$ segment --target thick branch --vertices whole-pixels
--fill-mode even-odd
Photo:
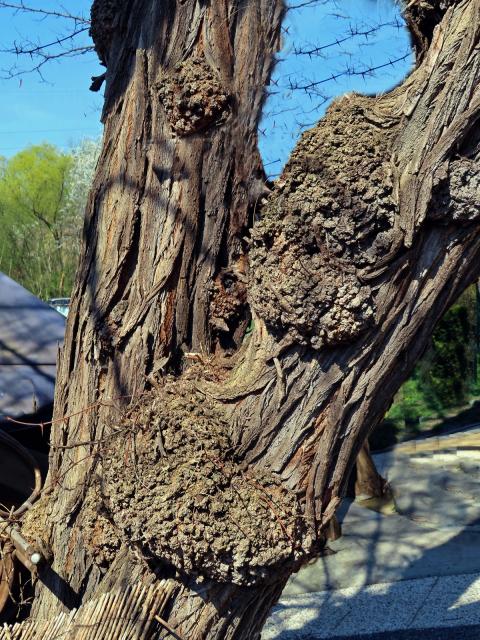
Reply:
[[[480,3],[476,0],[457,3],[448,10],[432,36],[432,44],[421,65],[399,89],[375,100],[353,95],[336,102],[316,128],[304,134],[254,232],[250,297],[254,311],[265,324],[269,339],[260,338],[253,351],[264,356],[264,367],[254,367],[247,352],[237,375],[243,381],[244,411],[236,404],[238,445],[249,462],[281,473],[290,487],[307,491],[307,513],[328,520],[344,489],[348,472],[369,429],[380,419],[395,391],[408,374],[441,313],[477,275],[479,250],[478,151],[477,121],[480,114],[480,61],[478,53],[480,34]],[[273,361],[279,357],[287,391],[281,400],[268,390],[277,378]],[[442,225],[429,222],[438,218],[438,191],[442,187]],[[251,416],[246,425],[242,415]]]

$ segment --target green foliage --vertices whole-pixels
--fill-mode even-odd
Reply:
[[[453,306],[442,319],[435,330],[430,348],[417,368],[417,375],[424,394],[427,405],[436,412],[441,414],[443,410],[462,405],[468,402],[474,381],[475,327],[475,307],[471,308],[468,303],[468,299],[464,298]]]
[[[425,394],[419,383],[417,376],[414,376],[406,381],[399,391],[391,408],[388,413],[388,417],[393,420],[403,420],[410,423],[414,423],[420,417],[427,417],[432,413],[428,404],[426,401]]]
[[[477,344],[476,340],[477,318],[476,286],[471,286],[447,312],[439,322],[435,330],[428,348],[425,354],[418,364],[412,376],[402,387],[396,396],[393,404],[387,415],[387,420],[398,425],[403,422],[407,431],[413,432],[420,427],[420,419],[442,417],[446,411],[467,404],[477,391]]]
[[[4,168],[1,185],[2,203],[6,207],[5,216],[15,218],[17,222],[28,222],[34,219],[41,220],[48,228],[54,227],[60,214],[64,198],[68,171],[72,162],[70,157],[57,151],[53,146],[45,144],[40,146],[33,146],[20,152],[7,162]]]
[[[83,215],[87,194],[98,152],[98,143],[88,142],[70,154],[63,153],[50,144],[32,146],[17,154],[9,160],[1,159],[0,164],[0,269],[38,296],[44,298],[70,295],[78,257]]]

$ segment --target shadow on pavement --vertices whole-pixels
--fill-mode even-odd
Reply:
[[[363,510],[355,503],[345,503],[339,516],[348,523],[344,536],[331,545],[338,553],[318,560],[315,567],[317,578],[309,566],[291,579],[262,636],[262,640],[318,640],[323,638],[373,640],[458,640],[480,640],[480,518],[473,509],[479,502],[472,490],[474,483],[462,494],[462,475],[451,473],[451,482],[445,470],[430,468],[426,461],[418,460],[419,469],[412,472],[418,480],[418,486],[414,485],[411,495],[405,494],[401,501],[401,515],[388,516]],[[468,463],[476,469],[476,496],[480,496],[480,455]],[[422,519],[422,513],[431,513],[436,508],[442,515],[434,525]],[[408,468],[400,465],[399,474],[412,477]],[[340,566],[347,558],[343,572]],[[389,471],[386,464],[382,472]]]

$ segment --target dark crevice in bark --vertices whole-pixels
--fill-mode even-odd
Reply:
[[[130,240],[128,240],[128,250],[120,266],[115,279],[115,290],[109,302],[108,306],[97,321],[103,325],[109,321],[119,325],[121,321],[123,309],[120,309],[120,313],[115,313],[115,308],[123,299],[125,302],[128,297],[128,290],[138,264],[141,228],[141,210],[137,209],[134,217]]]
[[[432,41],[435,28],[440,24],[448,8],[461,0],[417,0],[413,2],[408,2],[405,17],[409,27],[418,62],[421,62]]]
[[[149,332],[146,339],[146,346],[145,369],[145,377],[147,378],[152,373],[154,365],[154,353],[155,339],[153,335]]]
[[[73,348],[69,355],[68,367],[68,371],[69,375],[73,372],[75,366],[76,358],[76,348]],[[79,314],[75,314],[73,324],[72,330],[77,334],[81,332],[78,331],[80,321],[81,319]]]
[[[206,289],[202,291],[197,290],[204,284],[200,280],[198,271],[202,269],[204,260],[208,262],[210,250],[210,238],[206,237],[206,195],[204,185],[201,185],[199,189],[196,223],[196,227],[193,234],[194,240],[191,263],[189,266],[188,278],[189,282],[190,298],[192,302],[199,296],[208,296]],[[188,327],[185,346],[191,348],[194,339],[195,323],[195,309],[193,305],[188,310]],[[203,167],[201,164],[198,168],[198,175],[203,175]],[[210,351],[210,343],[202,345],[205,350]],[[214,263],[210,268],[214,270]]]

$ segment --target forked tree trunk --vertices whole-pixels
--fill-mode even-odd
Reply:
[[[48,490],[23,527],[52,557],[52,569],[43,573],[34,611],[43,616],[139,577],[171,576],[177,585],[168,620],[188,639],[258,638],[264,620],[292,571],[323,550],[326,529],[340,501],[359,450],[420,355],[439,317],[480,271],[479,148],[480,0],[410,2],[408,18],[415,33],[420,64],[401,87],[377,99],[351,95],[335,102],[319,125],[303,136],[266,205],[255,131],[278,40],[283,4],[276,0],[134,0],[130,3],[95,0],[92,31],[99,53],[107,64],[104,145],[88,207],[83,253],[60,365]],[[245,332],[250,312],[254,330]]]

